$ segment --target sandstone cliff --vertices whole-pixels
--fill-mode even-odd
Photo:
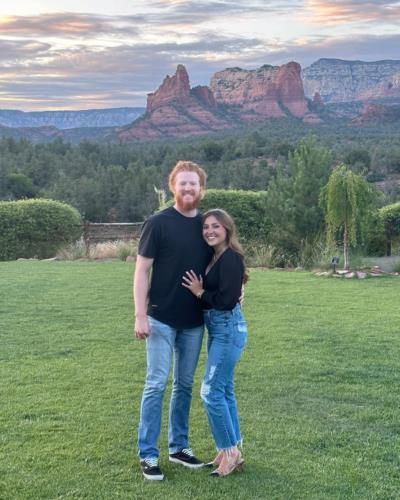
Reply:
[[[301,78],[301,69],[299,63],[291,62],[280,67],[276,66],[265,65],[256,70],[245,70],[238,68],[227,69],[216,73],[212,78],[210,86],[217,103],[234,107],[241,119],[248,120],[270,117],[283,117],[291,114],[301,118],[305,117],[309,112]]]
[[[211,80],[211,88],[204,86],[191,88],[187,71],[183,65],[178,65],[175,75],[166,77],[157,91],[148,95],[146,113],[132,124],[121,129],[117,133],[120,140],[149,139],[196,135],[235,127],[244,122],[257,121],[288,116],[294,116],[308,122],[318,122],[320,118],[310,113],[304,93],[299,64],[292,62],[279,67],[265,65],[257,70],[248,71],[237,68],[229,69],[216,73]]]
[[[395,97],[400,96],[400,61],[392,61],[388,60],[372,62],[352,61],[347,61],[336,59],[320,59],[302,71],[305,95],[311,98],[318,92],[325,103],[334,102],[344,102],[362,100],[381,97]]]
[[[143,117],[135,122],[131,126],[121,129],[118,133],[119,139],[127,141],[134,139],[153,139],[165,137],[180,137],[203,134],[214,131],[231,128],[232,124],[222,116],[218,114],[217,105],[211,91],[206,87],[197,87],[191,90],[187,71],[183,65],[178,65],[175,75],[171,77],[167,76],[157,91],[148,95],[146,113]]]

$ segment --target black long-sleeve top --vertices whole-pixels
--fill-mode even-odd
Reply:
[[[215,263],[210,269],[204,278],[203,287],[205,291],[201,298],[202,304],[204,309],[230,310],[234,308],[238,301],[241,295],[241,291],[244,275],[244,265],[242,256],[230,248],[227,248]]]

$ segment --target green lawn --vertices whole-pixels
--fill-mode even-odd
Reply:
[[[162,483],[149,483],[142,479],[136,459],[136,435],[139,406],[145,371],[145,344],[133,338],[131,297],[132,265],[120,262],[0,262],[0,499],[204,499],[400,499],[400,278],[389,277],[364,280],[322,279],[305,272],[253,271],[247,288],[245,310],[250,328],[249,345],[237,371],[237,388],[244,437],[245,471],[224,479],[209,478],[206,470],[191,471],[167,462],[166,421],[164,417],[161,465],[168,479]],[[205,359],[203,352],[196,382],[191,420],[191,441],[196,453],[206,461],[214,456],[214,447],[198,392]]]

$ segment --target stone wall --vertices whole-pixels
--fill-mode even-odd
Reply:
[[[109,241],[138,239],[140,234],[142,223],[86,223],[84,226],[84,237],[86,245],[94,244]]]

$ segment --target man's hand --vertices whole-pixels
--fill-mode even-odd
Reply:
[[[141,339],[145,339],[151,334],[149,322],[147,316],[142,316],[144,317],[136,317],[135,322],[134,330],[136,338]]]

